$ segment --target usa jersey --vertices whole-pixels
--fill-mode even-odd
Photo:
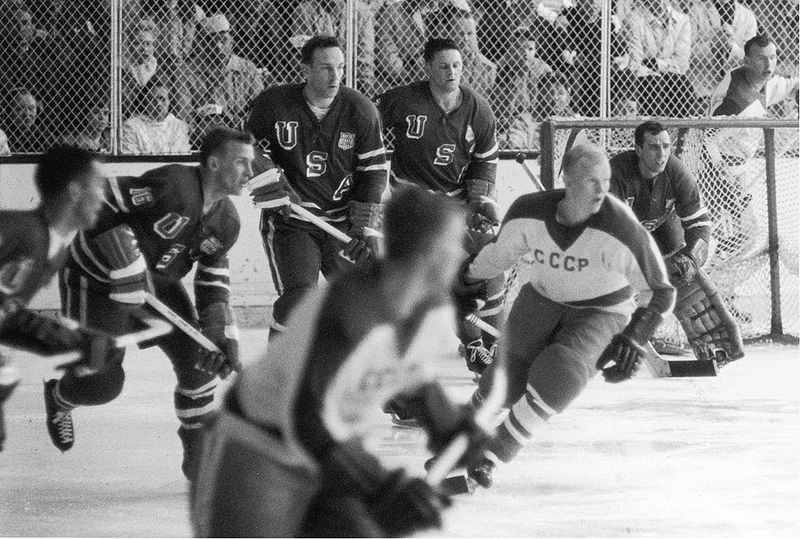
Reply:
[[[276,164],[282,168],[290,185],[301,197],[303,206],[328,221],[342,222],[346,220],[348,202],[352,200],[379,204],[387,182],[388,168],[381,133],[381,123],[375,106],[364,96],[353,89],[341,87],[323,119],[319,120],[306,102],[303,92],[304,84],[292,84],[267,88],[254,101],[244,129],[251,131]]]
[[[108,263],[104,254],[93,241],[94,237],[123,223],[132,228],[149,271],[180,281],[198,263],[194,282],[197,308],[219,301],[227,303],[229,299],[230,277],[227,254],[238,238],[240,223],[238,213],[230,199],[226,197],[216,203],[207,214],[203,214],[204,203],[199,168],[174,164],[153,169],[138,177],[110,177],[106,198],[107,203],[97,223],[92,229],[79,233],[70,250],[70,263],[100,283],[110,284]]]
[[[634,292],[653,292],[647,308],[663,315],[670,311],[674,301],[674,290],[667,280],[666,271],[659,250],[651,236],[636,220],[630,209],[612,196],[607,196],[598,212],[581,225],[570,227],[558,223],[556,219],[557,204],[564,198],[564,189],[520,196],[509,208],[496,241],[484,248],[469,267],[469,274],[480,279],[493,277],[520,262],[520,273],[538,293],[556,302],[573,307],[592,307],[629,315],[635,308]]]
[[[46,285],[63,264],[66,258],[67,248],[72,238],[60,238],[50,230],[43,214],[40,210],[32,211],[0,211],[0,305],[10,298],[23,305],[27,305],[40,288]]]
[[[630,206],[638,219],[648,231],[654,231],[668,219],[672,211],[675,211],[685,232],[685,240],[688,245],[695,245],[697,238],[709,242],[711,231],[711,222],[709,212],[702,199],[697,183],[680,160],[671,155],[668,160],[664,171],[655,177],[652,183],[642,177],[638,167],[638,157],[633,149],[617,155],[610,160],[611,178],[609,191]]]
[[[452,326],[454,314],[445,297],[421,306],[405,318],[398,318],[397,311],[382,291],[382,264],[368,272],[351,272],[309,293],[292,313],[287,330],[270,344],[268,353],[243,371],[239,378],[238,398],[244,415],[256,423],[280,430],[288,453],[294,450],[299,457],[312,455],[320,459],[332,443],[362,437],[380,416],[381,406],[392,396],[401,392],[407,394],[434,380],[430,351],[440,345],[448,334],[441,329]]]
[[[463,199],[467,196],[464,180],[475,179],[495,183],[498,158],[495,117],[488,103],[468,87],[461,85],[462,101],[455,110],[446,114],[435,101],[428,81],[421,81],[392,89],[376,99],[386,130],[392,129],[394,136],[394,150],[391,161],[391,182],[393,186],[404,183],[410,183],[428,188],[432,191]]]

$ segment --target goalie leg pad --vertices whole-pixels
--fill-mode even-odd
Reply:
[[[740,330],[734,318],[720,296],[716,287],[703,270],[699,269],[693,281],[677,289],[677,297],[674,313],[678,319],[697,358],[701,360],[717,359],[720,365],[744,357],[743,344]]]

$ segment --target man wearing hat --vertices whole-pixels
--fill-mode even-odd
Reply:
[[[236,126],[240,125],[251,100],[263,90],[263,82],[260,74],[254,63],[233,53],[233,41],[230,24],[224,14],[216,14],[201,20],[198,24],[197,40],[188,59],[178,70],[176,100],[176,113],[178,117],[188,122],[196,109],[207,104],[204,100],[210,95],[215,102]]]

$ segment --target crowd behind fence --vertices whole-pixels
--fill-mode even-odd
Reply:
[[[502,150],[538,150],[540,121],[552,116],[593,118],[655,116],[683,118],[708,115],[709,95],[726,74],[741,63],[744,43],[757,33],[769,35],[778,47],[777,73],[796,77],[798,68],[798,0],[196,0],[0,0],[0,140],[0,153],[37,153],[53,142],[66,142],[115,154],[185,154],[197,149],[198,139],[210,125],[240,125],[251,99],[267,86],[302,80],[298,50],[312,34],[338,35],[350,62],[345,83],[373,97],[392,87],[423,78],[421,47],[428,37],[452,37],[463,51],[465,81],[490,102],[497,117]],[[775,118],[797,118],[796,100],[789,100],[768,112]]]

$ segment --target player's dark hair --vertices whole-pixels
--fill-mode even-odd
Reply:
[[[336,37],[327,35],[317,35],[310,38],[303,46],[300,52],[302,64],[308,65],[312,64],[314,52],[319,49],[338,48],[341,50],[341,45]]]
[[[442,194],[435,194],[417,187],[404,187],[393,194],[386,207],[384,220],[386,260],[403,263],[411,262],[428,253],[436,239],[454,219],[464,220],[462,207],[452,199]]]
[[[660,122],[653,120],[648,120],[636,127],[634,134],[634,141],[636,146],[641,147],[644,143],[644,137],[645,133],[649,133],[653,135],[657,135],[667,130]]]
[[[70,184],[84,174],[90,171],[94,162],[102,162],[101,156],[88,150],[65,144],[51,146],[40,158],[36,168],[34,180],[41,199],[45,204],[58,200]]]
[[[748,40],[744,45],[744,52],[745,56],[749,56],[751,50],[754,47],[764,48],[771,44],[775,43],[768,35],[764,34],[757,34],[757,35]]]
[[[423,58],[426,63],[431,61],[436,53],[442,51],[450,50],[461,51],[453,39],[449,38],[429,38],[425,44],[423,54]]]
[[[218,153],[224,152],[228,143],[233,142],[252,145],[256,143],[252,133],[224,127],[217,127],[206,134],[200,146],[199,153],[199,161],[201,166],[206,166],[209,157]]]

